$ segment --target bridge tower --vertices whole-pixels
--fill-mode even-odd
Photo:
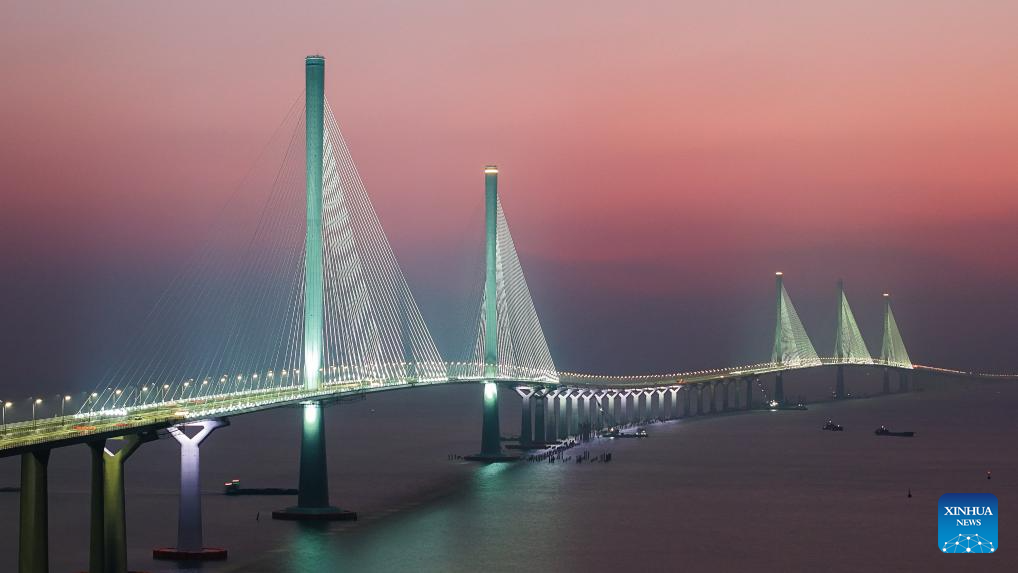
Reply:
[[[772,356],[776,358],[775,363],[780,368],[783,364],[784,347],[783,324],[783,317],[785,313],[784,302],[783,272],[775,272],[776,281],[777,301],[777,317],[773,351]],[[773,399],[780,403],[784,402],[783,381],[783,376],[780,369],[776,374]]]
[[[500,435],[498,389],[496,382],[498,357],[497,290],[496,286],[497,242],[497,206],[498,202],[497,189],[498,171],[497,166],[489,165],[484,168],[485,190],[485,250],[486,254],[485,297],[485,322],[484,365],[483,418],[481,456],[502,456]]]
[[[839,399],[847,397],[847,393],[845,388],[844,369],[844,364],[873,364],[873,360],[868,350],[845,294],[844,283],[838,280],[838,297],[837,326],[834,353],[834,358],[837,364],[837,373],[835,397]]]
[[[306,214],[304,312],[304,362],[303,377],[305,390],[317,390],[321,384],[323,337],[324,294],[322,223],[324,123],[325,102],[324,97],[324,57],[315,55],[305,59],[306,83]],[[299,473],[299,490],[297,506],[273,512],[273,518],[295,520],[356,520],[356,513],[338,509],[329,504],[328,479],[325,439],[324,410],[322,401],[309,401],[302,404],[303,413]]]
[[[482,309],[483,331],[483,397],[481,449],[478,454],[464,457],[469,460],[491,462],[516,460],[517,458],[504,455],[502,450],[499,415],[499,389],[496,381],[499,375],[498,298],[498,196],[497,188],[498,178],[498,168],[494,165],[487,165],[484,170],[485,192],[485,251],[486,267],[484,289],[484,304]]]
[[[889,368],[899,368],[899,391],[907,391],[908,387],[907,376],[908,370],[914,368],[904,344],[890,305],[890,294],[886,293],[883,296],[885,301],[884,310],[883,338],[880,361],[884,366],[884,393],[890,392]]]
[[[821,362],[783,284],[783,272],[775,272],[777,293],[774,344],[770,363],[776,372],[776,377],[773,400],[783,403],[784,397],[782,372],[787,369],[810,366],[819,366]]]
[[[839,280],[837,284],[838,288],[838,302],[837,323],[834,358],[838,361],[836,376],[835,398],[840,399],[845,397],[844,365],[841,363],[846,359],[846,354],[844,346],[845,342],[843,337],[846,300],[844,292],[844,285],[843,280]]]

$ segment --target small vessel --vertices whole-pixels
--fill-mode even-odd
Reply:
[[[832,420],[828,420],[822,428],[822,430],[829,431],[844,431],[843,427],[838,424],[834,424]]]
[[[298,489],[292,488],[241,488],[239,480],[235,479],[224,484],[224,495],[298,495]]]
[[[605,429],[601,431],[601,437],[612,438],[616,438],[620,437],[620,430],[616,427],[611,427]]]
[[[882,436],[907,437],[914,437],[914,432],[910,431],[892,432],[887,427],[882,425],[877,429],[875,431],[875,435]]]
[[[777,400],[772,400],[766,404],[770,410],[792,410],[803,411],[808,410],[805,404],[801,401],[794,404],[775,401]]]

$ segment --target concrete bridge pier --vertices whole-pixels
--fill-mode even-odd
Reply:
[[[908,375],[906,370],[900,370],[899,373],[899,392],[909,392],[909,384]]]
[[[890,394],[890,375],[889,368],[884,367],[882,373],[882,394]]]
[[[617,418],[617,423],[621,425],[629,423],[629,417],[628,398],[631,392],[628,390],[619,391],[619,410]]]
[[[546,398],[544,391],[537,391],[532,398],[533,402],[532,407],[534,418],[534,434],[533,439],[535,443],[540,444],[546,443],[546,424],[545,420],[546,404],[545,406]]]
[[[546,406],[546,441],[550,442],[557,441],[558,437],[558,415],[557,398],[559,394],[559,390],[552,390],[546,394],[545,398]]]
[[[127,573],[126,514],[124,479],[124,466],[128,458],[144,443],[158,438],[153,432],[137,434],[114,439],[89,443],[92,453],[92,485],[90,543],[90,573]],[[121,448],[114,453],[107,445],[111,441],[121,442]]]
[[[774,391],[773,400],[777,401],[780,404],[784,402],[783,374],[780,372],[776,373]]]
[[[560,438],[565,438],[569,437],[572,424],[572,407],[571,390],[561,394],[560,411]]]
[[[50,449],[22,453],[21,458],[19,556],[19,573],[48,573],[48,465]]]
[[[568,435],[573,436],[577,436],[579,432],[579,422],[578,418],[579,414],[579,405],[580,391],[573,391],[568,395],[567,411],[568,431]]]
[[[612,391],[607,391],[605,395],[606,405],[606,424],[609,426],[616,426],[616,413],[615,411],[616,393]]]
[[[580,435],[585,434],[587,429],[591,424],[591,396],[587,391],[583,391],[578,394],[576,404],[578,409],[577,424],[577,430]]]
[[[522,447],[530,447],[533,442],[533,423],[531,403],[535,393],[534,389],[527,387],[519,386],[514,388],[517,393],[521,398],[521,423],[519,437],[519,445]]]
[[[679,417],[678,400],[678,395],[679,387],[671,387],[668,389],[669,397],[669,413],[668,415],[669,419],[675,419]]]
[[[330,521],[339,520],[356,520],[357,513],[340,509],[331,505],[329,501],[327,461],[325,441],[324,406],[320,401],[310,401],[302,404],[303,411],[299,466],[298,501],[297,505],[272,512],[272,519],[291,520]]]
[[[721,387],[722,395],[721,411],[723,412],[728,411],[729,407],[729,384],[727,380],[722,380],[720,383]]]
[[[593,411],[595,418],[595,429],[600,430],[608,424],[608,409],[607,405],[608,399],[608,391],[597,391],[595,395],[593,406]]]
[[[687,419],[690,415],[690,385],[684,385],[682,389],[683,395],[683,417]]]
[[[746,383],[745,404],[745,410],[752,410],[753,400],[753,386],[755,381],[752,377],[748,377],[744,379]]]
[[[697,390],[697,415],[700,416],[704,415],[704,398],[703,393],[704,387],[704,383],[696,384]]]
[[[835,397],[837,399],[841,399],[846,397],[844,374],[844,369],[843,365],[838,365],[837,368],[836,380]]]
[[[179,507],[178,514],[178,533],[177,546],[170,548],[158,548],[153,550],[153,558],[173,560],[216,560],[227,559],[227,550],[220,548],[203,547],[203,527],[200,485],[200,444],[215,430],[230,423],[225,420],[214,419],[174,426],[167,430],[180,445],[181,451]],[[191,428],[198,428],[197,432],[190,437],[186,431]]]

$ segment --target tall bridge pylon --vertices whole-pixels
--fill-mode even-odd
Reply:
[[[787,366],[793,367],[819,365],[821,361],[807,333],[783,284],[783,272],[775,272],[777,297],[776,306],[776,323],[771,363],[778,367]],[[774,395],[773,399],[779,402],[784,402],[783,383],[783,378],[780,370],[776,375]]]
[[[836,398],[844,398],[846,394],[844,378],[844,364],[872,364],[873,360],[866,346],[845,294],[843,281],[838,280],[838,298],[837,325],[833,358],[837,363],[837,373],[835,394]]]
[[[902,368],[913,369],[913,365],[907,352],[890,305],[890,295],[884,293],[884,303],[883,340],[880,361],[887,365]]]
[[[306,235],[305,240],[303,341],[304,389],[312,392],[329,385],[369,382],[376,385],[402,384],[444,380],[448,373],[398,264],[343,139],[336,120],[324,96],[324,58],[315,56],[307,58],[306,122]],[[272,514],[283,519],[352,519],[356,515],[329,505],[325,447],[324,409],[321,401],[303,402],[299,493],[297,506]]]
[[[890,368],[899,368],[899,391],[908,391],[908,376],[907,371],[914,368],[904,344],[890,305],[890,293],[884,293],[884,309],[883,334],[880,361],[884,366],[883,377],[883,393],[890,393]]]
[[[468,365],[468,377],[478,376],[484,383],[481,452],[469,458],[484,461],[497,461],[506,457],[502,454],[498,412],[498,382],[519,382],[558,383],[559,377],[532,300],[498,194],[498,167],[490,165],[485,168],[485,280],[473,359]]]

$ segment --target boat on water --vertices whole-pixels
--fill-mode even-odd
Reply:
[[[828,420],[822,428],[822,430],[829,431],[844,431],[844,429],[841,425],[833,423],[833,420]]]
[[[768,408],[773,411],[778,410],[787,410],[804,411],[808,409],[804,403],[800,401],[794,404],[775,401],[777,400],[772,400],[766,404]]]
[[[885,426],[881,426],[875,430],[875,435],[882,436],[905,437],[914,437],[915,433],[912,431],[908,431],[894,432],[890,430]]]
[[[600,433],[601,437],[605,437],[614,439],[617,438],[644,438],[648,436],[646,429],[641,427],[636,428],[635,432],[629,433],[624,433],[617,427],[612,427],[604,430]]]
[[[619,428],[615,427],[611,427],[605,429],[601,431],[600,436],[606,438],[620,438],[620,432]]]
[[[242,488],[239,480],[235,479],[224,484],[224,495],[298,495],[298,489],[292,488]]]

